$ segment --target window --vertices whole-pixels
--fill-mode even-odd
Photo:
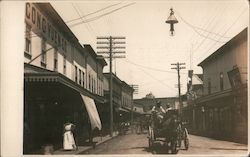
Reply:
[[[211,94],[211,80],[212,79],[208,78],[208,94]]]
[[[89,90],[91,90],[91,78],[89,74],[89,80],[88,78],[89,82],[88,80],[89,87]]]
[[[223,73],[221,71],[220,76],[220,89],[221,91],[224,90],[224,86],[223,77]]]
[[[91,92],[93,92],[93,77],[91,77]]]
[[[66,74],[66,55],[64,55],[63,62],[63,74]]]
[[[77,70],[77,66],[75,66],[75,82],[77,83],[78,78],[77,80],[77,73],[78,75]]]
[[[57,71],[58,69],[58,53],[57,49],[54,49],[54,71]]]
[[[31,27],[28,25],[26,25],[25,40],[25,56],[30,59],[31,59]]]
[[[82,76],[81,78],[82,73],[80,69],[79,70],[79,82],[80,86],[82,82]]]
[[[41,65],[44,67],[46,67],[47,56],[46,53],[46,43],[45,39],[42,39],[41,47],[42,51],[41,58]]]
[[[84,72],[82,72],[82,85],[84,88]]]
[[[96,80],[94,78],[94,93],[96,93]]]

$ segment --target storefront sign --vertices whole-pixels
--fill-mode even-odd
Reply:
[[[59,47],[66,52],[67,46],[67,42],[64,38],[52,25],[49,21],[39,10],[33,3],[26,3],[25,12],[25,21],[31,28],[33,32],[40,35],[48,41],[48,40],[52,42],[51,43],[57,47]]]
[[[241,80],[240,72],[237,66],[236,68],[235,68],[232,70],[228,72],[228,76],[230,81],[231,86],[233,89],[236,88],[240,87],[242,83]]]

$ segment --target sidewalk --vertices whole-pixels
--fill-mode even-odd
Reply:
[[[100,137],[94,137],[93,139],[93,143],[96,145],[86,145],[82,146],[80,145],[78,146],[78,150],[66,151],[62,149],[64,148],[58,149],[60,150],[56,150],[51,154],[60,155],[70,155],[79,154],[83,152],[94,148],[94,146],[100,145],[101,144],[111,139],[113,139],[109,136],[111,135],[107,135],[102,137],[98,136]],[[113,137],[113,138],[116,137],[118,134],[118,132],[114,132]],[[86,140],[86,143],[88,143],[87,141],[89,140]]]

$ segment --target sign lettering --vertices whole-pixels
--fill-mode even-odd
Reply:
[[[25,14],[26,15],[25,20],[27,24],[31,26],[32,31],[38,34],[42,34],[44,38],[46,38],[48,42],[50,40],[52,44],[57,45],[55,46],[61,47],[65,52],[66,50],[67,44],[67,40],[65,40],[63,36],[57,31],[49,21],[39,10],[34,4],[30,3],[26,3]]]

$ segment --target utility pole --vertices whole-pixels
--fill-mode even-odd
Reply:
[[[179,110],[182,115],[182,105],[181,96],[181,92],[180,77],[180,71],[181,69],[185,69],[185,67],[181,65],[185,65],[185,63],[181,63],[177,62],[177,63],[170,64],[175,66],[177,66],[170,69],[176,69],[177,70],[178,78],[178,93],[179,99],[178,97],[179,100],[180,110]]]
[[[97,37],[97,40],[100,40],[96,43],[102,46],[97,46],[97,49],[101,49],[104,51],[97,51],[98,54],[105,54],[108,56],[101,56],[104,58],[108,58],[109,60],[109,66],[110,72],[109,70],[110,78],[109,83],[110,99],[109,97],[110,103],[110,136],[113,137],[113,85],[112,76],[113,78],[112,69],[112,59],[115,58],[125,58],[125,55],[121,56],[117,55],[118,54],[125,53],[125,51],[117,51],[117,49],[125,49],[125,47],[123,46],[116,46],[114,45],[121,44],[125,44],[125,42],[123,41],[116,41],[119,40],[125,39],[125,37],[114,37],[111,36],[107,37]],[[107,40],[108,41],[103,41],[103,40]]]
[[[131,111],[131,124],[134,124],[134,112],[133,114],[134,110],[134,103],[132,100]],[[129,86],[132,87],[134,90],[133,95],[136,94],[138,94],[138,85],[132,84]],[[133,98],[132,99],[133,101]]]

